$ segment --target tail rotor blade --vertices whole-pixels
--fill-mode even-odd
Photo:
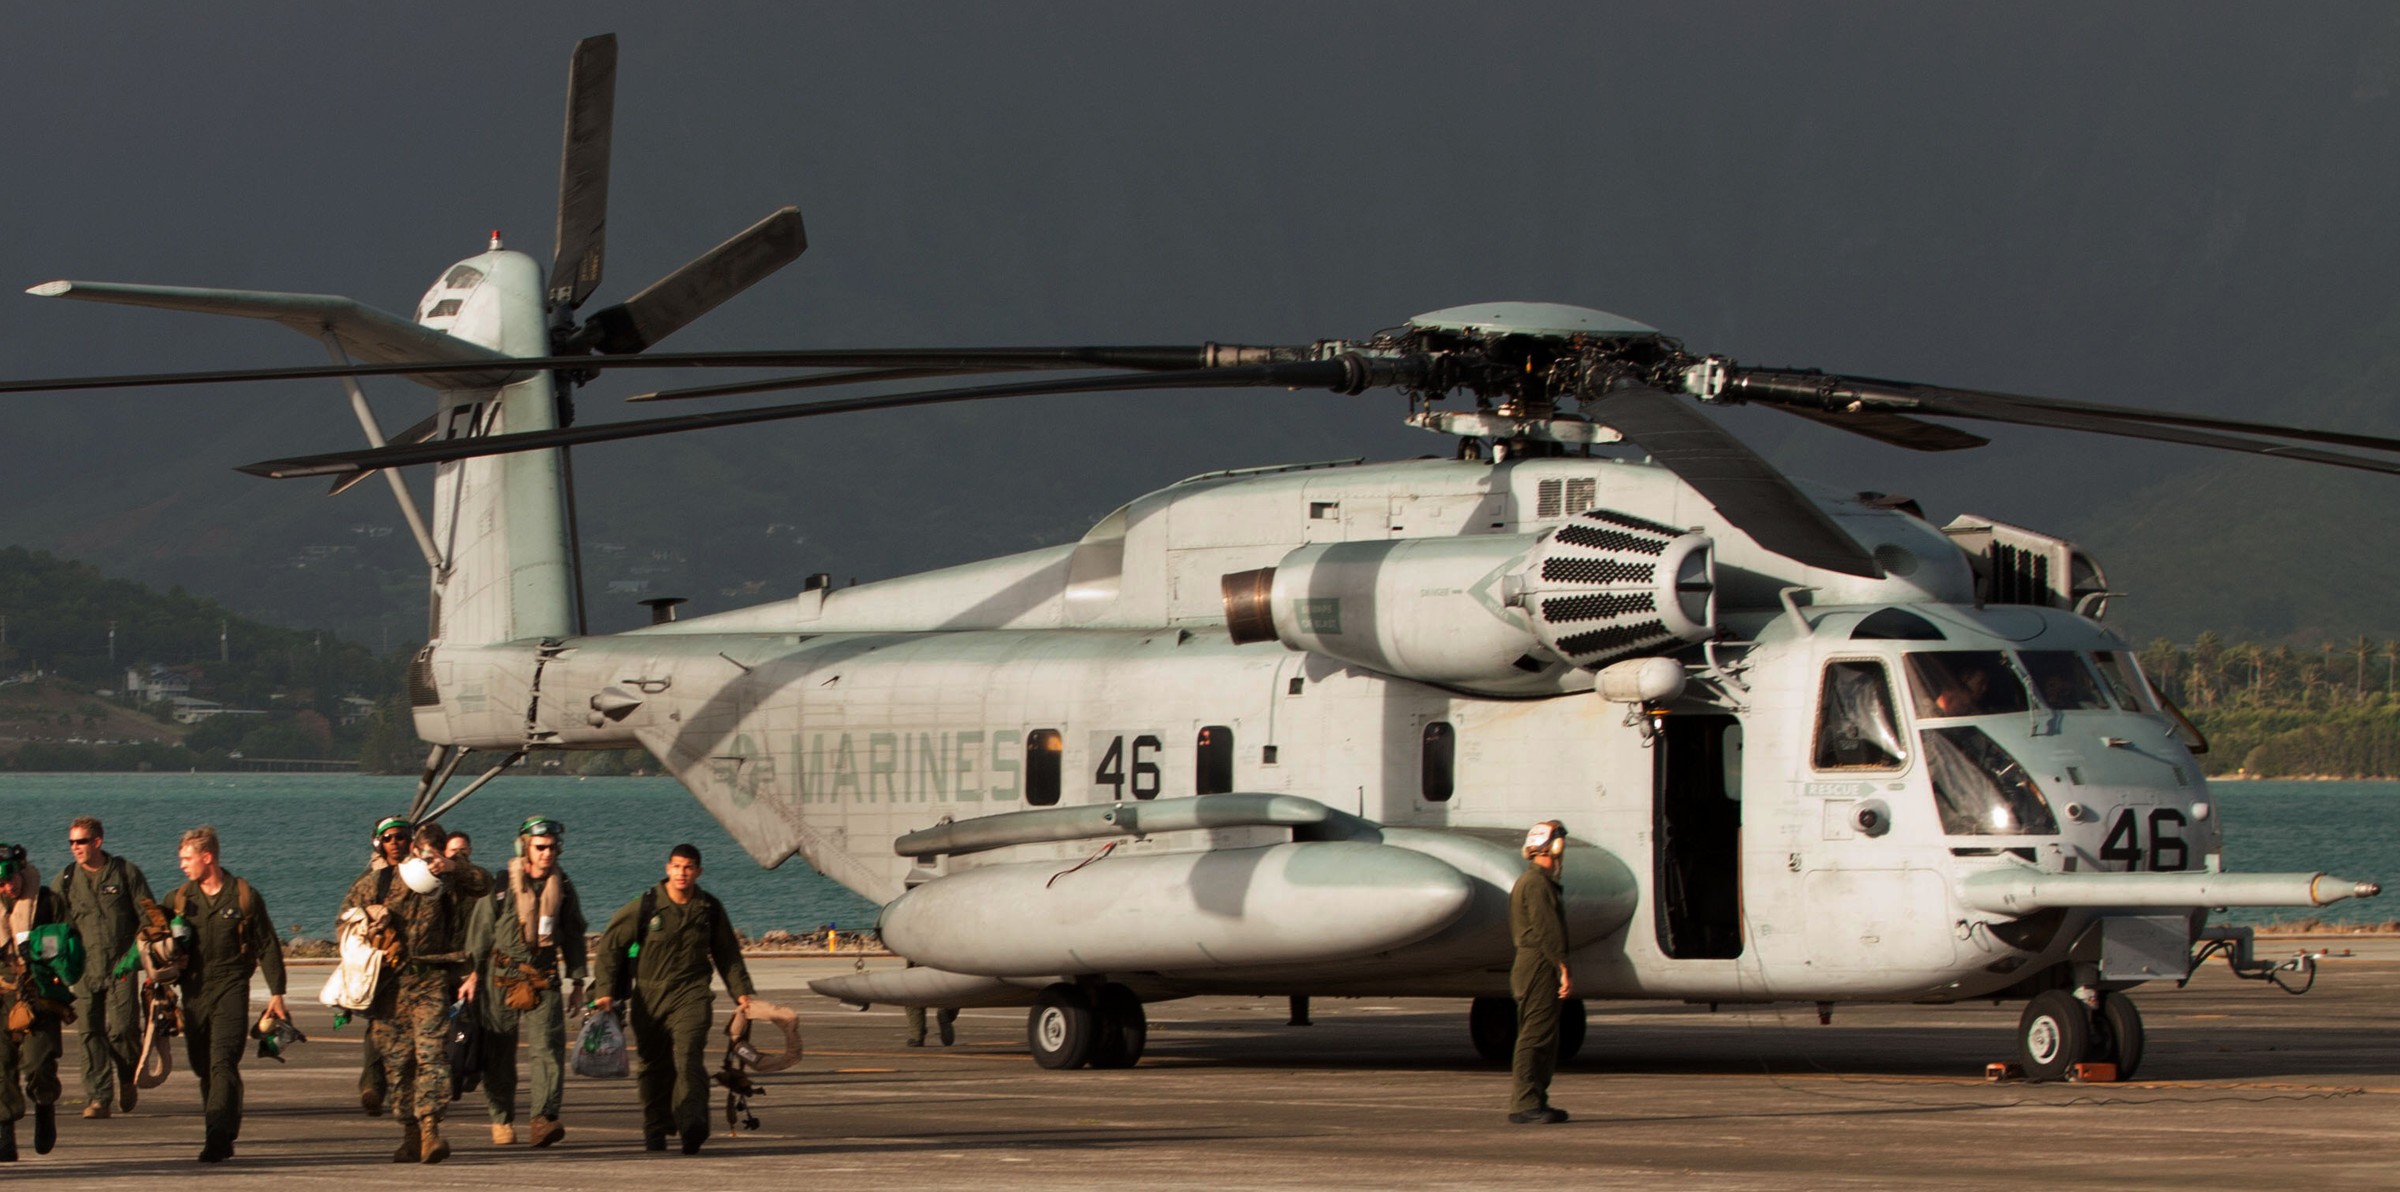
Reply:
[[[784,207],[618,305],[600,310],[589,318],[577,338],[580,345],[607,355],[639,353],[799,257],[807,248],[802,216],[797,207]]]
[[[615,34],[603,34],[579,42],[572,58],[561,165],[558,225],[547,299],[552,307],[578,308],[597,286],[602,276],[617,50]]]

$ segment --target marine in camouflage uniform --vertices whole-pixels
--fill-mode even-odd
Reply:
[[[133,1110],[137,1096],[134,1079],[143,1022],[139,999],[141,972],[137,964],[115,973],[135,941],[139,906],[155,901],[141,868],[104,850],[102,824],[94,817],[78,817],[69,828],[69,839],[75,860],[52,881],[52,888],[65,902],[67,919],[74,925],[85,946],[86,969],[74,989],[80,1002],[86,1118],[107,1118],[113,1108]]]
[[[289,1019],[284,1005],[285,975],[281,945],[257,890],[220,868],[215,829],[204,827],[184,833],[178,859],[187,881],[170,899],[169,910],[182,922],[178,933],[183,942],[182,1009],[189,1064],[198,1081],[204,1102],[205,1142],[198,1159],[215,1163],[231,1157],[239,1131],[244,1088],[238,1070],[252,1024],[248,996],[253,973],[263,974],[270,996],[267,1013]]]
[[[373,876],[394,868],[406,859],[416,826],[406,816],[388,816],[376,824],[366,876]],[[361,1107],[370,1117],[385,1113],[389,1082],[380,1055],[372,1045],[362,1047],[362,1064],[358,1085]],[[396,870],[391,876],[378,878],[381,883],[396,880]]]
[[[596,966],[598,988],[612,992],[594,1003],[603,1011],[612,1010],[619,977],[631,968],[633,995],[629,1019],[639,1065],[637,1072],[646,1150],[663,1151],[667,1134],[679,1132],[683,1154],[696,1154],[709,1134],[710,1079],[704,1058],[713,1012],[711,968],[722,975],[728,990],[747,1009],[754,992],[735,934],[720,904],[696,885],[701,869],[698,849],[685,843],[671,851],[665,881],[617,911],[604,933]]]
[[[35,1119],[33,1143],[36,1153],[48,1153],[55,1143],[55,1103],[62,1090],[57,1071],[61,1042],[61,1020],[56,1012],[35,1008],[30,1026],[22,1032],[0,1028],[0,1162],[18,1159],[16,1125],[31,1104]],[[0,1025],[23,1003],[36,1005],[37,975],[15,933],[36,926],[65,922],[63,903],[52,890],[41,887],[21,845],[0,844]]]
[[[531,1145],[546,1148],[565,1136],[559,1121],[566,1065],[566,1007],[580,1003],[587,974],[587,926],[574,885],[557,863],[565,828],[557,821],[537,816],[522,823],[518,838],[522,856],[511,860],[490,897],[477,901],[470,930],[469,950],[482,972],[480,1004],[484,1022],[483,1091],[496,1145],[514,1142],[514,1101],[518,1086],[517,1043],[524,1036],[531,1072]],[[531,967],[545,984],[532,1008],[520,1011],[507,1007],[502,972],[522,973],[522,966]],[[536,869],[558,877],[557,903],[545,943],[539,905],[546,878],[533,876]]]
[[[374,871],[359,877],[343,901],[342,910],[380,905],[398,942],[399,964],[386,970],[371,1007],[368,1044],[379,1055],[390,1086],[390,1105],[403,1133],[393,1161],[439,1163],[451,1153],[437,1126],[451,1096],[451,1073],[445,1055],[447,1017],[454,1002],[473,995],[475,979],[465,946],[472,903],[486,894],[471,866],[448,874],[430,893],[417,893],[402,877],[382,882]],[[417,828],[415,853],[441,876],[447,871],[439,825],[427,824]]]

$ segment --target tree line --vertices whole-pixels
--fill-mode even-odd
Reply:
[[[2210,630],[2186,644],[2156,638],[2138,653],[2142,667],[2162,693],[2181,707],[2210,740],[2210,752],[2201,759],[2213,776],[2374,778],[2400,776],[2400,641],[2362,636],[2308,646],[2289,643],[2229,642]]]

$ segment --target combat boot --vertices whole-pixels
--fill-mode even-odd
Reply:
[[[537,1115],[532,1120],[530,1130],[530,1143],[535,1148],[547,1147],[563,1139],[565,1132],[562,1126],[553,1119]]]
[[[400,1144],[393,1154],[393,1162],[398,1163],[413,1163],[420,1162],[422,1158],[422,1140],[418,1120],[411,1118],[401,1121],[402,1139]]]
[[[54,1148],[56,1140],[55,1104],[37,1104],[34,1108],[34,1127],[33,1136],[34,1148],[37,1154],[47,1154]]]
[[[422,1162],[429,1164],[443,1162],[451,1153],[450,1144],[439,1135],[437,1116],[427,1115],[419,1119],[422,1138]]]
[[[13,1162],[18,1160],[15,1121],[0,1121],[0,1162]]]
[[[497,1146],[503,1146],[515,1143],[517,1139],[513,1124],[496,1122],[491,1124],[490,1129],[492,1143]]]

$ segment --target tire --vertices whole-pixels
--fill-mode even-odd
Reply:
[[[1517,1026],[1514,999],[1498,997],[1475,998],[1471,1005],[1468,1025],[1471,1040],[1477,1055],[1488,1063],[1505,1064],[1510,1062],[1514,1052]]]
[[[2138,1069],[2144,1054],[2144,1025],[2138,1009],[2122,992],[2103,993],[2098,1013],[2094,1016],[2091,1058],[2096,1061],[2114,1063],[2119,1080],[2131,1080]]]
[[[1586,1005],[1582,999],[1566,999],[1560,1007],[1560,1034],[1557,1052],[1557,1061],[1563,1064],[1574,1060],[1585,1042],[1587,1029]]]
[[[1027,1033],[1029,1047],[1039,1067],[1052,1070],[1069,1070],[1082,1067],[1090,1062],[1099,1042],[1099,1015],[1085,991],[1066,983],[1056,983],[1042,990],[1029,1013]]]
[[[2090,1057],[2093,1029],[2091,1012],[2068,991],[2052,989],[2036,995],[2028,1003],[2020,1019],[2019,1038],[2021,1061],[2028,1079],[2036,1081],[2063,1081],[2075,1065]]]
[[[1102,986],[1097,995],[1098,1039],[1090,1063],[1092,1067],[1102,1069],[1129,1069],[1138,1062],[1146,1046],[1146,1014],[1139,998],[1128,987],[1111,982]]]

